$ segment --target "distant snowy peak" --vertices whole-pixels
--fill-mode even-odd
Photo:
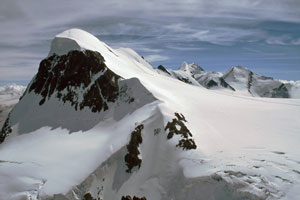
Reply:
[[[193,75],[201,73],[205,70],[201,68],[201,67],[194,63],[190,64],[186,63],[188,62],[183,62],[180,67],[179,70],[189,73],[191,73]]]
[[[223,74],[219,72],[205,72],[203,68],[194,63],[190,64],[186,63],[188,62],[183,62],[181,66],[180,66],[178,70],[167,69],[161,65],[157,68],[159,73],[172,77],[186,83],[191,84],[197,86],[202,86],[208,89],[225,89],[234,90],[222,77]]]
[[[250,96],[264,97],[275,98],[300,98],[300,84],[296,82],[291,82],[276,80],[270,77],[263,76],[253,72],[247,68],[242,66],[235,66],[230,68],[224,75],[219,72],[207,72],[197,65],[193,63],[191,64],[184,62],[178,70],[167,69],[161,65],[157,68],[159,73],[172,77],[186,83],[198,86],[202,86],[208,89],[224,89],[230,91],[235,91],[240,94]]]
[[[267,97],[276,98],[289,98],[292,96],[291,93],[287,87],[284,83],[278,80],[272,79],[274,78],[262,76],[251,71],[245,67],[241,66],[235,66],[237,67],[233,67],[224,74],[224,80],[225,80],[232,86],[236,89],[240,91],[248,91],[249,94],[253,96]]]

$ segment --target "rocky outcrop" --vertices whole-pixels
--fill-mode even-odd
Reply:
[[[161,65],[160,64],[157,68],[157,69],[162,71],[170,75],[171,75],[166,69],[166,68]]]
[[[165,131],[168,131],[167,139],[169,139],[173,138],[174,134],[182,136],[181,137],[181,138],[176,146],[181,148],[184,150],[188,150],[195,149],[198,147],[192,138],[192,134],[189,130],[184,123],[184,122],[188,122],[187,121],[183,115],[178,113],[175,113],[176,118],[172,119],[172,121],[167,123],[166,128],[165,126]]]
[[[141,197],[141,198],[134,196],[132,199],[131,196],[127,195],[128,196],[122,196],[121,200],[147,200],[146,197]]]
[[[286,84],[281,84],[278,88],[274,88],[272,92],[272,97],[275,98],[290,98],[290,95],[288,90],[286,86],[284,85]]]
[[[118,95],[119,90],[118,83],[119,76],[112,72],[105,64],[102,55],[98,52],[88,50],[82,51],[76,51],[71,51],[66,55],[59,56],[57,55],[50,56],[42,61],[35,79],[29,88],[29,92],[33,91],[43,97],[38,104],[43,105],[50,97],[54,96],[64,102],[70,102],[75,109],[82,109],[85,107],[89,107],[93,112],[97,112],[108,110],[108,102],[114,102]],[[83,91],[82,97],[78,91]]]
[[[12,131],[12,130],[9,123],[9,115],[8,117],[4,123],[2,128],[0,132],[0,143],[2,143],[5,139]]]
[[[125,156],[125,161],[128,168],[126,171],[126,172],[131,173],[131,171],[134,167],[138,166],[140,168],[142,161],[138,156],[140,153],[139,149],[138,148],[140,144],[141,144],[143,140],[141,134],[142,129],[143,131],[144,126],[142,123],[140,126],[139,124],[131,134],[131,137],[129,143],[126,147],[127,147],[128,152]]]

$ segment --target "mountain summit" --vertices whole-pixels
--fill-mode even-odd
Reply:
[[[87,32],[77,29],[71,29],[57,35],[53,40],[48,57],[41,61],[37,74],[33,77],[25,92],[6,120],[0,134],[0,199],[19,200],[132,200],[174,200],[193,199],[197,200],[216,199],[297,199],[300,186],[299,147],[299,129],[300,99],[264,98],[236,95],[235,90],[250,90],[251,94],[259,94],[259,82],[275,80],[262,77],[242,67],[233,68],[225,74],[214,72],[206,72],[197,65],[184,63],[179,70],[170,70],[161,66],[156,70],[145,60],[134,51],[126,48],[114,49]],[[278,94],[285,94],[285,88],[279,85]]]

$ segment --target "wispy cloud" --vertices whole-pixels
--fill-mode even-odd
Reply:
[[[161,49],[152,49],[144,47],[145,48],[137,48],[136,50],[144,52],[157,53],[161,52],[163,50]]]
[[[164,61],[169,59],[169,57],[160,55],[153,54],[155,55],[149,55],[145,57],[146,60],[150,62]]]
[[[281,35],[283,36],[271,37],[266,40],[266,41],[268,44],[273,45],[300,45],[300,38],[293,39],[291,36],[285,35]]]
[[[14,78],[29,79],[36,73],[40,60],[47,55],[52,38],[58,33],[73,27],[85,29],[114,47],[130,47],[145,55],[150,54],[147,59],[152,62],[158,61],[167,63],[172,66],[184,60],[199,61],[204,60],[221,63],[225,66],[232,64],[219,61],[226,56],[235,56],[240,53],[240,48],[252,48],[252,44],[257,49],[263,52],[275,44],[279,46],[272,58],[276,60],[276,53],[293,54],[294,51],[299,50],[300,42],[300,11],[300,0],[228,0],[224,1],[216,0],[171,0],[154,0],[150,1],[130,0],[126,1],[116,0],[104,1],[94,0],[84,1],[78,0],[66,1],[54,0],[48,1],[26,0],[0,0],[0,80]],[[264,23],[275,23],[275,27],[266,27]],[[8,71],[10,67],[18,69],[21,72]],[[288,61],[294,65],[299,59]],[[290,63],[284,63],[285,67]],[[27,54],[20,53],[21,50]]]

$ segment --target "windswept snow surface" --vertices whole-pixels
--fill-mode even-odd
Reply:
[[[136,77],[158,100],[152,102],[117,120],[112,117],[104,119],[89,130],[69,134],[69,130],[60,128],[43,127],[28,134],[18,133],[18,125],[12,127],[14,131],[0,146],[0,199],[60,199],[62,194],[69,199],[82,199],[83,195],[77,191],[90,192],[94,197],[98,195],[105,199],[120,199],[124,195],[132,195],[145,196],[148,200],[155,199],[293,199],[299,199],[300,193],[300,99],[278,99],[247,97],[222,91],[208,90],[202,87],[190,85],[158,73],[134,51],[129,49],[113,49],[86,32],[76,29],[72,29],[59,34],[57,37],[75,41],[81,49],[90,49],[100,52],[105,59],[105,63],[111,70],[125,79]],[[185,151],[176,147],[179,135],[167,141],[164,126],[173,118],[175,112],[182,113],[187,121],[186,125],[191,132],[198,149]],[[136,169],[130,174],[125,172],[124,156],[131,132],[142,122],[145,126],[142,132],[143,142],[139,148],[143,162],[140,169]],[[49,52],[56,53],[56,47]],[[32,116],[38,120],[39,116]]]

